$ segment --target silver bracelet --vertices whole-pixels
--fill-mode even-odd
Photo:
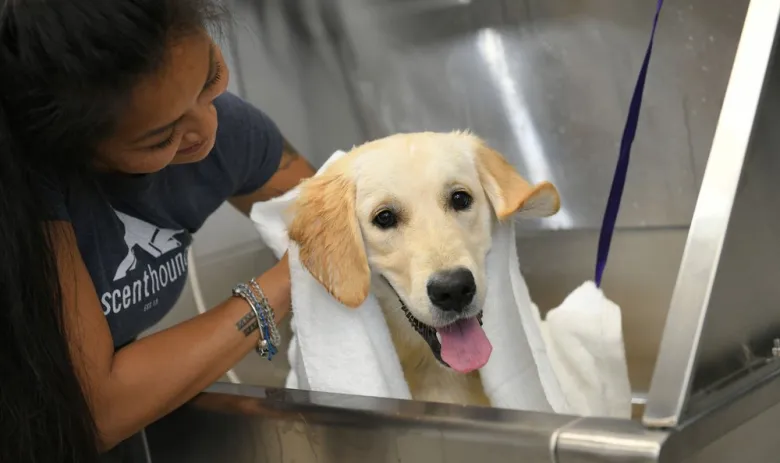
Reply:
[[[252,289],[254,289],[253,293],[259,298],[259,302],[261,307],[264,312],[266,320],[268,325],[271,342],[278,347],[281,342],[281,336],[275,321],[275,313],[261,288],[254,278],[250,282]]]
[[[261,338],[258,343],[259,345],[257,351],[262,357],[268,357],[269,361],[276,354],[278,343],[273,342],[271,337],[268,318],[265,311],[253,292],[246,284],[239,285],[242,292],[246,294],[251,302],[251,306],[260,327],[260,334]]]
[[[264,327],[263,319],[259,314],[254,300],[246,285],[240,284],[235,287],[233,291],[233,295],[243,298],[248,304],[255,319],[254,324],[259,332],[259,337],[256,350],[260,355],[264,357],[270,354],[267,337],[264,332],[267,331]]]
[[[270,361],[277,352],[280,339],[274,344],[271,334],[271,330],[269,326],[276,328],[272,318],[269,323],[267,312],[254,293],[247,285],[242,283],[236,286],[233,291],[234,296],[242,297],[249,305],[252,311],[255,316],[258,329],[260,335],[256,349],[257,353],[262,357],[267,357]]]

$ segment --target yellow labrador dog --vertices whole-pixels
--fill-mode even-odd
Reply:
[[[486,296],[486,255],[490,249],[493,223],[515,215],[529,217],[551,216],[559,210],[559,195],[552,183],[529,184],[501,155],[487,146],[481,139],[467,132],[398,134],[356,147],[318,176],[303,182],[289,229],[290,239],[297,243],[302,264],[340,303],[356,309],[372,291],[379,301],[414,400],[489,406],[477,371],[487,363],[493,349],[481,326],[482,307]]]

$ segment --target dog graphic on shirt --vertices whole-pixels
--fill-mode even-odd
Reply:
[[[161,228],[118,211],[114,211],[124,226],[124,240],[128,249],[127,254],[118,267],[113,281],[117,281],[126,277],[128,272],[136,268],[137,261],[135,253],[137,248],[142,249],[155,258],[182,246],[182,243],[174,237],[185,230],[173,230]]]

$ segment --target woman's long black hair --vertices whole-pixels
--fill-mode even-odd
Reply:
[[[218,3],[208,0],[0,0],[0,462],[27,463],[98,462],[99,436],[69,352],[63,317],[62,297],[51,237],[44,226],[51,206],[39,187],[46,178],[59,184],[85,180],[98,143],[110,135],[138,77],[157,71],[165,57],[165,50],[173,34],[195,32],[220,15]]]

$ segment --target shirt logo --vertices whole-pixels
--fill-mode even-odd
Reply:
[[[152,310],[160,304],[160,295],[165,293],[167,287],[182,278],[186,278],[188,264],[186,252],[188,244],[176,237],[187,232],[184,230],[175,230],[162,228],[115,210],[114,212],[124,226],[123,239],[127,247],[127,251],[117,268],[113,279],[114,285],[102,294],[100,298],[105,316],[116,314],[132,308],[144,311]]]
[[[136,248],[142,249],[155,258],[182,246],[182,243],[174,237],[185,230],[170,230],[161,228],[118,211],[114,212],[123,223],[125,229],[124,240],[128,248],[127,254],[120,264],[114,277],[115,282],[126,277],[128,272],[135,269],[137,263]]]

